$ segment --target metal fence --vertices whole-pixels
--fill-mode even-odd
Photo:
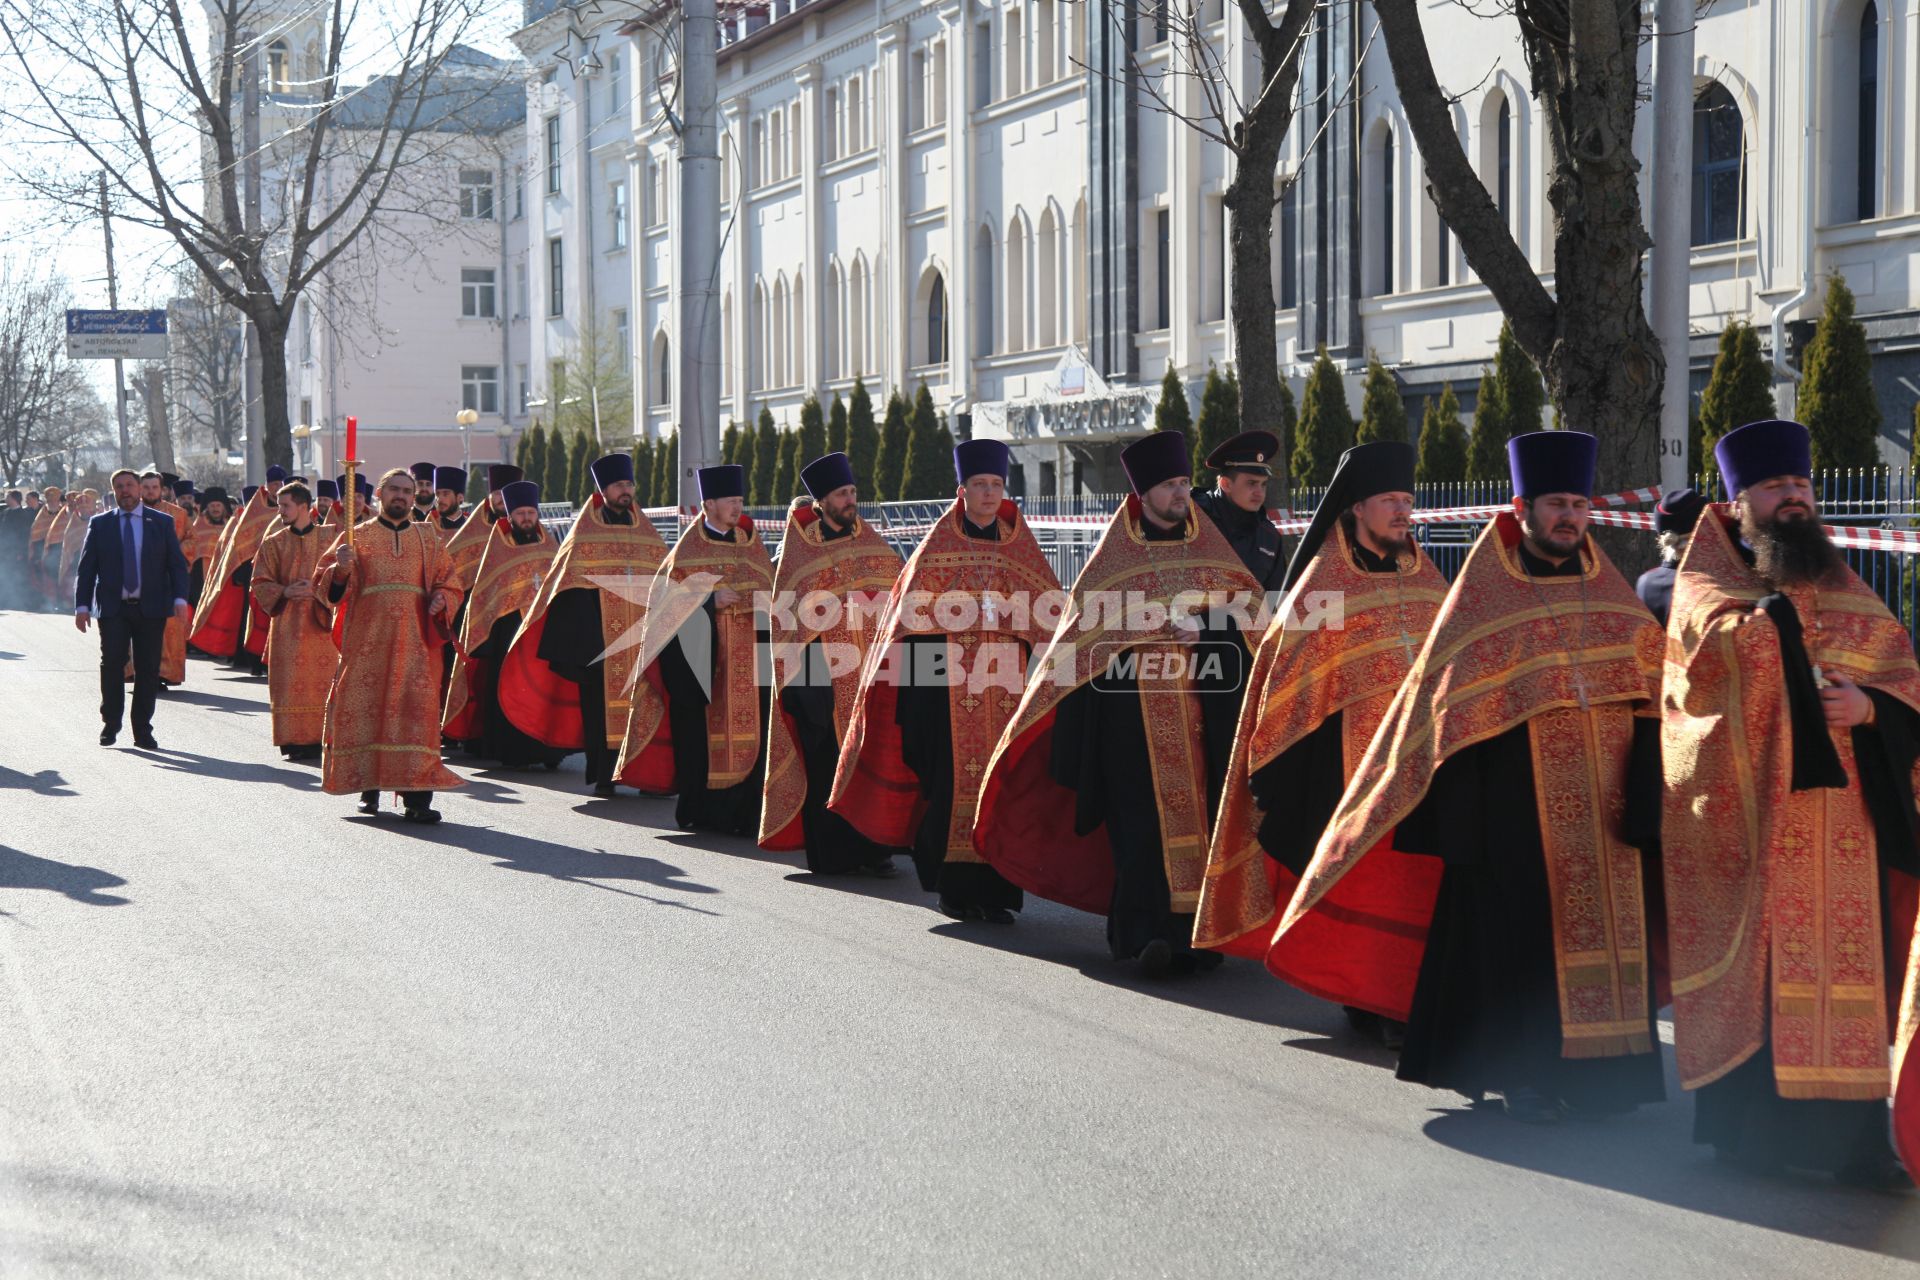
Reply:
[[[1911,468],[1826,470],[1813,478],[1824,521],[1835,526],[1920,529],[1920,473]],[[1016,498],[1029,518],[1093,517],[1097,520],[1069,529],[1037,529],[1035,535],[1063,584],[1071,584],[1087,562],[1110,516],[1124,498],[1120,493]],[[1912,631],[1920,617],[1920,581],[1909,555],[1889,550],[1847,549],[1843,553],[1849,563]],[[951,500],[866,504],[861,510],[904,558],[914,550],[928,525],[950,508]],[[1484,526],[1483,520],[1415,525],[1415,538],[1445,576],[1452,578]],[[1423,510],[1500,505],[1510,502],[1513,490],[1506,481],[1417,485],[1416,504]],[[785,528],[787,507],[749,507],[749,512],[770,550],[777,549]],[[1293,491],[1292,511],[1302,516],[1313,511],[1325,490],[1309,486]],[[681,524],[671,513],[652,512],[655,527],[669,544],[677,539]],[[1714,501],[1722,499],[1718,474],[1698,476],[1694,485]],[[553,527],[557,520],[543,504],[542,517]],[[557,532],[565,534],[565,517],[559,517]]]

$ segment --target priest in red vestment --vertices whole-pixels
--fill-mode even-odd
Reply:
[[[1765,1171],[1818,1169],[1851,1184],[1886,1190],[1912,1185],[1888,1141],[1887,1097],[1894,1097],[1895,1136],[1909,1162],[1920,1154],[1920,1067],[1908,1048],[1919,1011],[1911,962],[1918,850],[1913,766],[1920,755],[1920,673],[1907,629],[1838,553],[1823,527],[1812,481],[1809,431],[1796,422],[1766,421],[1740,427],[1717,442],[1716,456],[1732,505],[1710,507],[1698,520],[1674,579],[1664,688],[1665,856],[1676,1048],[1682,1086],[1695,1092],[1695,1141],[1713,1146],[1721,1159]]]
[[[331,604],[340,659],[327,697],[322,746],[322,786],[328,794],[359,794],[361,814],[378,814],[381,791],[398,792],[406,821],[431,825],[442,817],[431,805],[432,793],[464,784],[442,764],[437,703],[441,685],[441,648],[463,592],[439,538],[410,519],[415,486],[408,472],[396,468],[380,478],[378,515],[341,534],[315,570],[315,595]]]
[[[1499,1093],[1509,1117],[1534,1124],[1611,1115],[1664,1096],[1654,1027],[1653,922],[1647,892],[1658,872],[1659,759],[1657,704],[1664,637],[1644,605],[1587,532],[1597,441],[1583,432],[1546,430],[1508,442],[1516,504],[1487,525],[1451,586],[1425,643],[1347,787],[1279,925],[1279,943],[1329,904],[1342,879],[1382,850],[1437,858],[1441,875],[1409,1013],[1398,1078],[1477,1097]]]
[[[936,894],[940,911],[954,920],[1011,923],[1023,903],[1022,891],[992,868],[973,847],[973,829],[987,762],[1020,699],[1031,654],[1048,640],[1048,601],[1059,601],[1058,579],[1016,506],[1004,498],[1011,453],[1000,440],[970,440],[955,448],[956,498],[909,558],[881,621],[877,656],[867,662],[829,806],[880,845],[911,846],[923,890]]]
[[[1396,852],[1385,842],[1339,883],[1317,911],[1276,944],[1275,930],[1322,833],[1430,630],[1449,584],[1410,536],[1414,499],[1415,450],[1405,442],[1379,441],[1347,450],[1281,580],[1285,598],[1257,651],[1212,839],[1195,929],[1195,945],[1260,959],[1279,977],[1312,994],[1342,1003],[1355,1027],[1399,1048],[1441,871],[1436,860]]]
[[[1035,673],[987,768],[974,828],[975,848],[1008,881],[1032,893],[1107,917],[1107,942],[1115,960],[1135,961],[1147,976],[1215,968],[1223,956],[1192,948],[1193,920],[1206,862],[1209,826],[1225,775],[1247,653],[1241,637],[1262,619],[1263,591],[1219,529],[1191,504],[1189,447],[1182,433],[1162,430],[1130,445],[1120,455],[1134,493],[1120,507],[1072,588],[1068,608],[1035,664]]]

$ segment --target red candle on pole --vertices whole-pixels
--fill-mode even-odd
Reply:
[[[347,458],[357,459],[356,443],[357,439],[357,418],[349,415],[346,419],[346,436],[345,453]]]

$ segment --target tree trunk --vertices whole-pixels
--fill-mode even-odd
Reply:
[[[141,382],[151,457],[157,470],[172,472],[177,470],[175,455],[168,420],[164,380],[157,368],[143,371]]]
[[[294,470],[290,419],[288,405],[288,383],[286,357],[288,320],[293,313],[292,298],[286,307],[263,307],[255,317],[260,351],[263,437],[262,442],[263,466],[279,465],[290,472]]]
[[[1585,0],[1568,8],[1522,3],[1518,14],[1546,136],[1556,256],[1554,291],[1549,295],[1466,156],[1454,127],[1450,98],[1435,77],[1416,0],[1374,0],[1404,110],[1426,168],[1431,196],[1470,263],[1510,319],[1515,337],[1540,369],[1565,425],[1599,436],[1599,487],[1606,492],[1647,483],[1657,476],[1660,392],[1665,365],[1643,308],[1643,254],[1649,243],[1643,222],[1632,142],[1639,81],[1636,61],[1640,18],[1633,0]]]
[[[1271,233],[1274,214],[1273,184],[1285,123],[1256,149],[1250,139],[1238,159],[1234,178],[1223,196],[1228,210],[1231,272],[1230,309],[1235,341],[1235,362],[1240,390],[1241,426],[1246,429],[1277,429],[1282,415],[1275,300],[1272,287]],[[1269,507],[1290,508],[1290,477],[1283,460],[1275,469],[1267,499]]]

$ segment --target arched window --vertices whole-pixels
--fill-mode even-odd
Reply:
[[[1004,347],[1009,352],[1029,350],[1026,302],[1028,293],[1027,240],[1024,224],[1017,214],[1010,224],[1006,242]]]
[[[1395,151],[1393,135],[1390,130],[1383,138],[1380,157],[1381,169],[1380,294],[1394,293],[1395,269]]]
[[[756,281],[752,298],[749,325],[748,382],[750,391],[764,390],[768,386],[766,360],[768,332],[766,292],[763,281]]]
[[[1497,113],[1496,170],[1495,199],[1503,222],[1511,229],[1513,225],[1512,207],[1513,201],[1513,122],[1511,103],[1502,95]]]
[[[974,344],[978,355],[990,355],[996,351],[994,339],[996,309],[994,280],[996,261],[994,238],[991,228],[983,225],[977,233],[973,265],[971,271],[975,286],[974,311],[975,327]]]
[[[1035,239],[1036,347],[1052,347],[1059,342],[1057,321],[1058,313],[1058,295],[1059,229],[1050,204],[1043,212]]]
[[[1858,39],[1858,97],[1856,133],[1857,147],[1856,157],[1857,219],[1866,220],[1877,215],[1876,185],[1878,174],[1878,102],[1879,26],[1876,6],[1872,0],[1867,0],[1862,9]]]
[[[948,349],[946,289],[943,276],[935,272],[929,295],[927,319],[927,341],[928,363],[945,363],[949,358]]]
[[[269,92],[284,93],[289,90],[291,81],[290,50],[286,40],[277,39],[269,46],[267,62]]]
[[[1743,122],[1733,95],[1721,83],[1709,83],[1696,97],[1693,111],[1691,217],[1691,245],[1706,245],[1739,239],[1745,235],[1744,205]]]
[[[770,340],[770,386],[783,387],[789,384],[787,365],[789,307],[787,284],[782,276],[776,279],[772,297],[772,334]]]
[[[653,363],[655,374],[652,390],[652,403],[657,406],[669,405],[672,373],[671,343],[663,330],[655,338]]]
[[[824,352],[826,378],[833,379],[845,376],[843,334],[844,313],[843,286],[838,261],[829,262],[825,283]]]
[[[862,375],[866,373],[867,344],[866,339],[867,301],[866,297],[867,279],[866,263],[863,256],[856,256],[849,277],[849,300],[848,349],[851,374]]]
[[[805,385],[809,380],[806,370],[805,339],[809,326],[805,307],[803,278],[796,272],[790,303],[791,313],[789,327],[791,350],[789,354],[789,381],[791,385]]]
[[[785,142],[785,114],[783,110],[776,109],[771,113],[769,123],[768,164],[767,181],[778,182],[785,176],[786,147]]]

